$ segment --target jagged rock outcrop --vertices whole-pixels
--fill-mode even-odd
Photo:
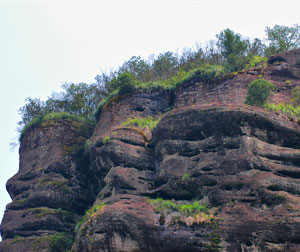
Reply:
[[[88,168],[89,164],[88,160],[79,154],[79,147],[86,139],[86,133],[81,123],[67,120],[56,120],[43,123],[24,134],[20,148],[20,168],[18,173],[7,182],[7,189],[14,202],[7,205],[6,212],[1,224],[1,235],[4,240],[0,246],[0,251],[49,251],[47,239],[59,233],[65,234],[66,238],[72,237],[75,225],[78,221],[88,205],[92,205],[94,198],[92,188],[90,187],[91,177]],[[25,245],[26,250],[22,250]]]
[[[186,82],[174,91],[141,91],[111,100],[103,110],[88,145],[89,158],[83,162],[84,155],[75,155],[69,149],[83,141],[86,136],[82,136],[79,124],[71,121],[61,121],[40,126],[28,132],[22,140],[20,151],[20,171],[6,185],[14,201],[9,204],[1,225],[1,233],[4,241],[0,243],[0,251],[19,251],[22,246],[28,251],[53,251],[53,236],[62,234],[75,237],[72,252],[115,251],[210,251],[249,252],[300,251],[300,126],[298,122],[280,113],[245,105],[248,84],[262,74],[264,78],[273,82],[277,89],[271,102],[287,102],[292,98],[291,92],[294,87],[300,87],[300,50],[295,50],[269,58],[268,67],[262,70],[245,71],[217,83]],[[151,116],[155,119],[161,118],[154,130],[123,125],[130,118],[146,118]],[[92,203],[95,210],[84,217],[76,234],[72,233],[76,223]]]

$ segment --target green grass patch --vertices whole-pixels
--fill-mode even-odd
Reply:
[[[19,243],[27,241],[26,240],[26,238],[18,235],[14,236],[12,243]]]
[[[192,180],[191,175],[189,173],[185,173],[182,177],[182,181],[183,183],[188,182]]]
[[[22,130],[19,139],[20,143],[25,133],[31,130],[36,127],[40,126],[41,124],[46,122],[53,123],[60,120],[70,120],[80,122],[82,122],[86,119],[83,117],[79,116],[70,114],[65,112],[60,112],[62,113],[50,113],[43,116],[40,116],[33,119],[32,121],[25,125],[25,126]]]
[[[67,180],[63,181],[55,181],[50,179],[52,178],[48,178],[46,177],[41,180],[38,186],[40,188],[49,188],[53,189],[60,190],[64,191],[65,193],[69,193],[73,192],[68,188],[67,184],[68,182]]]
[[[107,144],[111,141],[111,137],[109,136],[107,136],[102,139],[103,144]]]
[[[300,114],[300,106],[296,106],[296,107],[290,104],[285,104],[282,103],[278,104],[266,104],[265,107],[274,111],[279,112],[279,111],[284,113],[288,115],[289,116],[293,117],[297,117],[299,120]]]
[[[203,212],[208,212],[209,209],[207,205],[200,204],[198,201],[195,201],[191,204],[178,204],[173,201],[169,200],[164,200],[161,198],[156,198],[158,199],[153,199],[149,200],[149,203],[153,206],[155,211],[158,212],[162,212],[166,211],[168,213],[174,212],[176,211],[181,213],[185,215],[186,216],[193,216],[199,214]]]
[[[81,219],[81,220],[76,224],[75,229],[76,234],[79,230],[82,224],[90,217],[95,213],[100,210],[104,208],[107,205],[105,204],[97,204],[95,205],[91,208],[86,211],[84,216]]]
[[[184,83],[191,82],[195,83],[197,82],[201,82],[201,81],[209,84],[212,83],[217,83],[225,77],[225,71],[223,66],[219,65],[205,65],[201,67],[188,72],[186,76],[183,80],[176,83],[176,88]]]
[[[74,220],[74,217],[73,213],[65,210],[59,209],[61,208],[56,209],[48,208],[30,208],[24,211],[27,213],[35,214],[37,218],[41,218],[45,217],[49,215],[58,215],[62,219],[72,221]]]
[[[267,64],[268,58],[266,57],[264,57],[256,55],[257,56],[252,57],[250,60],[249,64],[246,64],[245,68],[247,69],[256,68],[263,68],[265,64],[266,62]]]
[[[156,120],[152,117],[150,116],[146,118],[137,118],[129,119],[125,122],[122,123],[123,126],[135,126],[140,128],[143,129],[149,128],[150,130],[154,129],[159,121],[160,121],[161,117]]]

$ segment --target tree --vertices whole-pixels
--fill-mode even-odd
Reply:
[[[270,55],[290,50],[298,48],[300,44],[300,27],[298,24],[294,24],[292,27],[276,25],[272,28],[268,27],[267,26],[265,30],[267,38],[267,41],[269,41],[269,45],[265,52],[265,54],[269,56]]]
[[[248,45],[247,46],[247,55],[250,56],[263,56],[266,48],[266,46],[259,38],[255,38],[253,41],[249,40],[247,40]]]
[[[155,59],[152,66],[157,78],[157,79],[162,80],[167,79],[167,78],[172,76],[175,75],[178,69],[178,59],[174,53],[167,51],[169,52],[162,53]]]
[[[121,73],[110,82],[110,89],[113,91],[119,89],[119,94],[122,94],[127,93],[134,89],[134,88],[138,83],[136,76],[128,72],[123,72],[125,73]]]
[[[120,67],[119,72],[128,72],[136,76],[137,79],[143,82],[147,82],[151,80],[152,77],[153,79],[153,72],[152,72],[150,64],[144,60],[139,56],[133,56]]]
[[[226,69],[229,71],[236,71],[242,69],[245,64],[247,60],[246,56],[247,48],[247,41],[243,40],[240,34],[235,33],[231,30],[227,28],[227,29],[223,30],[221,33],[216,35],[217,39],[218,39],[217,44],[221,52],[221,54],[224,58],[226,63]]]
[[[45,102],[44,102],[37,98],[33,99],[29,97],[25,99],[26,104],[19,109],[18,111],[21,116],[21,121],[18,122],[18,125],[22,127],[28,123],[34,118],[45,114]]]
[[[104,96],[103,93],[103,89],[96,83],[91,84],[81,83],[76,84],[72,83],[66,83],[61,86],[65,91],[58,93],[54,93],[45,101],[41,101],[40,99],[36,99],[28,98],[25,100],[26,104],[19,109],[19,114],[21,115],[21,119],[17,124],[22,127],[19,130],[28,123],[32,121],[36,117],[45,115],[49,113],[53,113],[66,112],[75,115],[82,116],[88,119],[93,119],[93,113],[96,109],[99,102]]]

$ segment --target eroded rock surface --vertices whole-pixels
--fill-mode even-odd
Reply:
[[[113,252],[192,251],[267,252],[300,251],[300,127],[297,121],[282,114],[244,104],[249,83],[261,74],[276,85],[277,91],[270,100],[275,103],[289,102],[292,89],[300,86],[300,50],[295,50],[271,58],[266,69],[242,72],[217,83],[190,82],[184,84],[173,93],[160,91],[138,92],[111,100],[103,110],[88,146],[89,159],[79,162],[69,151],[81,135],[78,125],[68,122],[61,122],[32,130],[23,140],[20,151],[20,172],[8,182],[7,187],[14,201],[8,205],[1,227],[4,240],[0,245],[0,251],[21,251],[16,247],[25,246],[27,251],[35,251],[36,247],[27,244],[40,244],[39,251],[52,251],[48,238],[40,241],[42,237],[63,233],[76,238],[71,251],[80,252],[109,251]],[[130,118],[146,118],[150,116],[156,119],[161,118],[154,130],[123,125]],[[92,203],[95,210],[85,216],[77,233],[73,232],[75,224]],[[189,212],[193,204],[200,209]]]
[[[43,246],[48,244],[47,240],[53,235],[60,233],[66,234],[66,237],[73,235],[74,228],[87,206],[92,204],[94,199],[93,192],[89,182],[94,180],[90,178],[88,167],[89,162],[79,153],[79,147],[83,144],[87,137],[80,123],[66,120],[57,120],[59,121],[47,122],[29,131],[23,136],[20,151],[20,165],[19,172],[7,182],[7,189],[14,202],[7,205],[5,214],[1,224],[1,235],[4,240],[0,246],[0,251],[21,251],[22,246],[26,247],[26,251],[42,251]],[[37,239],[37,243],[32,241]]]

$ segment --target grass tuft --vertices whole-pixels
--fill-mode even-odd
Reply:
[[[107,204],[97,204],[95,205],[91,208],[86,211],[84,216],[81,219],[81,220],[76,224],[75,229],[76,234],[79,230],[82,224],[90,217],[97,212],[103,209],[106,205]]]

